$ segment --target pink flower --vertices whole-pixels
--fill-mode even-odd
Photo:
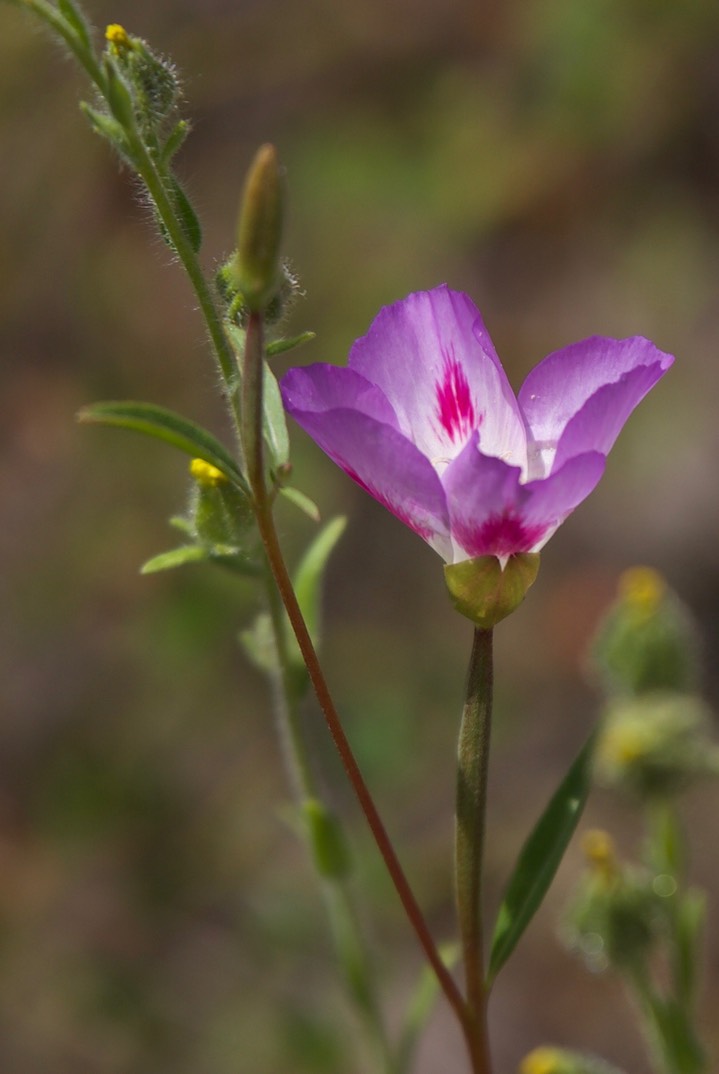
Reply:
[[[347,368],[321,364],[289,370],[281,384],[285,408],[344,472],[430,544],[449,564],[484,555],[496,555],[503,564],[512,554],[538,551],[600,480],[608,453],[631,412],[675,360],[641,336],[620,340],[595,336],[550,354],[528,375],[517,397],[513,393],[478,310],[467,296],[442,286],[431,291],[416,293],[380,311],[366,335],[354,343]]]

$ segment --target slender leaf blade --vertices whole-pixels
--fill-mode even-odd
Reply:
[[[100,424],[129,429],[168,443],[191,456],[200,458],[218,468],[238,490],[246,494],[248,490],[245,480],[236,463],[225,447],[209,432],[191,421],[170,410],[153,404],[130,401],[115,402],[111,401],[92,404],[80,410],[77,417],[81,423]]]
[[[198,545],[185,545],[156,555],[144,563],[140,570],[140,574],[149,574],[176,568],[191,563],[205,562],[209,557],[208,550]]]
[[[554,877],[565,850],[581,816],[590,786],[590,769],[594,743],[593,734],[573,763],[523,846],[513,872],[508,882],[498,914],[492,942],[488,975],[488,988],[492,985],[498,973],[511,954],[541,903]]]
[[[318,506],[307,496],[304,493],[292,486],[279,486],[279,493],[293,504],[315,523],[320,523],[320,514]]]
[[[320,532],[311,543],[298,567],[294,577],[294,586],[298,601],[314,644],[318,643],[322,580],[329,557],[345,529],[347,521],[345,517],[338,516],[330,521]]]

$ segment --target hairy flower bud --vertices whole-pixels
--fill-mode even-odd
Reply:
[[[238,241],[235,259],[236,284],[244,299],[245,304],[250,311],[262,311],[272,300],[280,286],[280,249],[283,221],[283,196],[278,157],[274,146],[266,144],[259,149],[248,171],[242,196],[238,226]]]
[[[595,776],[600,783],[630,792],[644,799],[660,798],[676,794],[698,777],[719,772],[719,749],[709,739],[710,716],[706,705],[694,695],[665,692],[645,695],[624,701],[618,700],[612,703],[606,713],[595,752]]]
[[[593,1056],[551,1047],[544,1046],[535,1049],[525,1057],[520,1065],[518,1074],[621,1074],[616,1068]]]
[[[144,132],[157,134],[176,108],[180,95],[180,86],[176,70],[173,64],[154,53],[143,39],[130,35],[120,24],[111,24],[106,29],[105,34],[107,42],[106,58],[124,79],[131,91],[136,121]]]
[[[598,630],[590,655],[608,693],[637,695],[656,690],[691,691],[696,688],[698,676],[698,654],[697,631],[688,611],[657,572],[648,567],[634,567],[620,577],[618,598]]]

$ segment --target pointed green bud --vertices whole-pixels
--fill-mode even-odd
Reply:
[[[349,875],[351,868],[349,849],[342,829],[337,819],[319,799],[309,798],[302,803],[302,809],[315,866],[321,876],[337,880],[345,878]]]
[[[247,174],[241,202],[238,226],[238,244],[235,262],[236,283],[243,296],[246,307],[252,312],[262,312],[277,294],[281,281],[280,250],[283,220],[283,193],[277,152],[273,145],[266,144],[259,149]]]
[[[538,553],[521,553],[510,556],[504,568],[496,556],[483,556],[444,566],[445,579],[453,604],[457,610],[482,629],[490,629],[516,609],[535,580],[539,569],[540,557]]]
[[[698,632],[687,609],[669,588],[660,574],[651,568],[642,566],[629,569],[620,577],[618,597],[599,628],[592,646],[591,656],[607,692],[611,694],[638,695],[657,690],[690,691],[696,688],[698,680]]]

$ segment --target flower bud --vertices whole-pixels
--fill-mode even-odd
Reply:
[[[280,249],[283,221],[283,200],[278,158],[274,146],[266,144],[259,149],[247,174],[241,202],[238,226],[238,241],[235,262],[236,283],[243,296],[245,305],[252,312],[262,311],[273,299],[280,285]]]
[[[129,35],[123,27],[117,24],[111,24],[106,28],[105,35],[108,42],[106,56],[110,66],[114,64],[131,89],[135,119],[144,131],[156,134],[174,110],[179,100],[180,90],[179,80],[174,65],[154,53],[142,39]]]
[[[522,553],[510,556],[504,568],[496,556],[484,556],[444,565],[445,580],[453,603],[456,609],[481,628],[490,629],[516,609],[535,580],[539,569],[540,558],[538,553]]]
[[[256,542],[256,533],[252,514],[248,502],[231,484],[223,472],[201,459],[192,459],[189,469],[194,482],[190,498],[190,521],[195,536],[200,543],[213,546],[223,546],[247,549]]]
[[[551,1047],[544,1046],[534,1050],[525,1057],[519,1068],[519,1074],[621,1074],[616,1068],[593,1056]]]
[[[653,690],[670,690],[688,692],[696,688],[698,676],[698,654],[697,631],[687,610],[657,572],[648,567],[636,567],[625,572],[620,579],[618,598],[598,630],[591,654],[605,689],[610,693],[639,695]]]
[[[303,801],[302,808],[315,866],[321,876],[334,879],[342,879],[348,876],[351,869],[349,850],[342,830],[335,816],[318,799],[310,798]]]
[[[711,742],[709,736],[710,716],[707,707],[700,698],[693,695],[666,692],[646,695],[628,700],[616,700],[607,710],[595,751],[595,776],[600,783],[634,793],[642,798],[661,798],[677,793],[698,777],[719,772],[719,748]]]

